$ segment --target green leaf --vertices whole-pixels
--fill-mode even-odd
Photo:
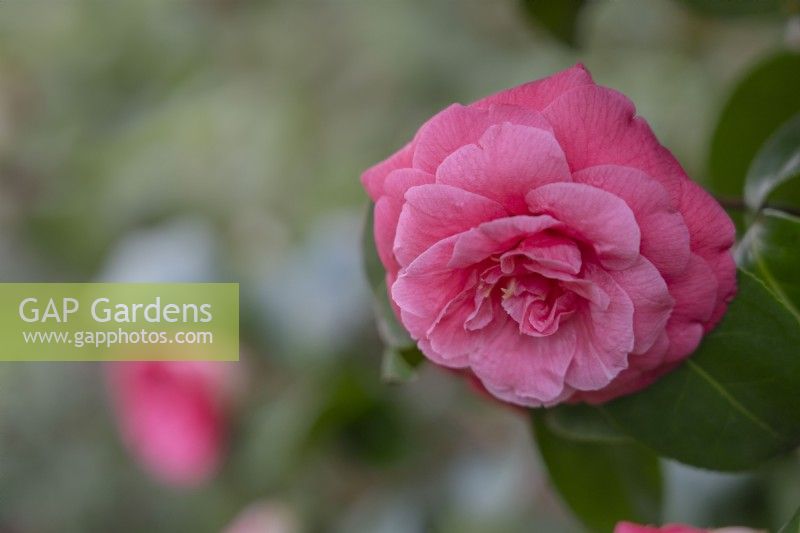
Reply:
[[[385,272],[376,249],[372,231],[374,220],[374,205],[370,204],[365,221],[362,238],[363,259],[365,272],[373,292],[373,308],[379,334],[385,346],[381,364],[381,378],[388,383],[402,383],[415,378],[417,368],[426,360],[407,331],[398,319],[389,299],[385,278]]]
[[[779,12],[781,7],[781,0],[678,0],[679,2],[704,15],[709,15],[726,17],[759,14],[772,13]]]
[[[797,274],[800,261],[800,218],[786,213],[766,208],[760,213],[743,238],[737,248],[737,261],[741,267],[757,276],[783,301],[787,308],[800,318],[800,278]]]
[[[592,406],[584,404],[564,404],[544,410],[541,416],[550,431],[563,438],[573,440],[593,442],[620,443],[632,442],[632,439],[620,431],[603,412]]]
[[[745,185],[745,201],[751,210],[758,211],[774,191],[792,179],[800,176],[800,112],[781,127],[765,142],[752,162],[747,175]],[[797,197],[792,203],[797,204]]]
[[[766,140],[788,119],[800,111],[800,75],[800,54],[784,52],[772,56],[761,62],[741,80],[723,108],[712,139],[709,160],[710,186],[715,194],[737,198],[741,196],[750,163]]]
[[[376,249],[372,231],[374,220],[374,205],[370,204],[368,209],[362,236],[363,259],[365,272],[373,292],[373,308],[379,333],[383,342],[390,348],[397,349],[412,348],[415,343],[397,317],[390,303],[385,280],[385,272]]]
[[[719,470],[749,469],[768,459],[791,450],[800,444],[800,399],[798,385],[800,381],[800,328],[796,318],[761,281],[745,271],[740,271],[738,294],[730,306],[721,324],[708,334],[697,351],[678,368],[642,392],[615,400],[602,406],[603,411],[625,432],[660,454],[691,465]]]
[[[362,246],[364,270],[371,289],[376,292],[382,283],[385,284],[385,272],[376,249],[373,232],[374,216],[374,204],[370,203],[368,207],[362,232]]]
[[[350,458],[382,466],[399,459],[408,451],[410,441],[408,421],[391,393],[359,365],[347,360],[342,360],[340,365],[328,375],[323,390],[319,391],[320,409],[308,429],[301,451],[306,453],[321,446],[328,454],[333,450],[346,453]]]
[[[545,421],[544,413],[532,411],[532,421],[537,444],[552,481],[564,500],[590,530],[605,533],[611,531],[616,523],[622,520],[631,520],[644,523],[660,523],[662,488],[660,465],[657,457],[650,451],[634,443],[625,444],[597,443],[567,439],[552,431]]]
[[[576,47],[578,43],[578,34],[577,30],[580,12],[588,0],[521,0],[522,8],[531,20],[543,27],[554,37],[560,41],[572,47]]]
[[[800,533],[800,507],[797,511],[793,516],[790,521],[781,528],[778,533]]]
[[[408,348],[400,349],[388,347],[384,350],[381,369],[381,376],[384,382],[391,383],[403,383],[416,378],[417,374],[416,370],[418,366],[424,362],[424,355],[414,346]]]
[[[390,303],[387,289],[385,283],[381,283],[376,290],[374,294],[373,307],[380,336],[385,345],[391,348],[407,348],[412,347],[416,344],[397,317]]]

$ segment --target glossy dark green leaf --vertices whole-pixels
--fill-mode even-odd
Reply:
[[[547,30],[551,35],[567,45],[574,47],[578,45],[578,22],[581,11],[588,0],[521,0],[522,8],[531,20]]]
[[[785,122],[800,111],[800,75],[800,54],[784,52],[770,57],[760,63],[743,77],[723,108],[712,139],[709,161],[710,185],[714,193],[722,196],[737,198],[741,196],[750,163],[766,140]]]
[[[550,429],[544,419],[544,413],[533,411],[532,416],[535,436],[542,457],[550,475],[551,480],[564,500],[590,530],[605,533],[611,531],[616,523],[623,519],[645,523],[659,523],[662,489],[660,465],[656,455],[635,443],[600,443],[574,440],[562,437]]]
[[[706,15],[726,17],[748,15],[771,13],[779,12],[781,7],[781,0],[676,0],[699,13]]]
[[[740,271],[738,293],[720,325],[707,335],[694,355],[678,368],[642,392],[610,402],[601,407],[623,431],[662,455],[696,466],[719,470],[734,470],[750,468],[796,447],[800,440],[800,323],[761,281],[747,272]]]
[[[797,511],[793,516],[790,521],[781,528],[778,533],[800,533],[800,507]]]
[[[737,262],[745,269],[759,277],[786,305],[796,316],[800,317],[800,276],[797,271],[800,266],[800,218],[786,213],[766,208],[758,216],[747,232],[737,248]]]
[[[544,422],[552,432],[561,437],[572,440],[595,442],[618,443],[630,442],[633,440],[618,429],[601,410],[589,405],[583,404],[570,405],[564,404],[544,410],[541,415]]]
[[[800,112],[783,125],[770,137],[761,148],[750,166],[745,183],[745,200],[749,208],[754,211],[758,211],[774,192],[794,178],[800,177]],[[798,204],[799,197],[793,189],[790,204]]]

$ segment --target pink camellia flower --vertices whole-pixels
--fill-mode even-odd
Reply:
[[[719,321],[735,291],[735,268],[730,251],[735,236],[732,222],[715,200],[688,178],[676,160],[658,141],[625,95],[595,84],[583,65],[492,95],[468,106],[452,105],[429,120],[403,149],[365,172],[361,180],[375,204],[374,236],[396,312],[427,358],[445,367],[469,369],[492,394],[505,401],[527,406],[551,405],[564,401],[602,402],[644,388],[695,350],[704,334]]]
[[[760,533],[757,531],[749,528],[739,527],[729,527],[717,529],[703,529],[681,524],[669,524],[661,527],[645,526],[627,522],[622,522],[616,525],[613,533]]]
[[[228,363],[195,361],[180,362],[123,362],[110,364],[107,368],[108,386],[113,399],[123,439],[133,454],[153,477],[166,484],[182,486],[194,486],[202,483],[216,471],[221,459],[225,437],[225,410],[229,397],[233,369]]]

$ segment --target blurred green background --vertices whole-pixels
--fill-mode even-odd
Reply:
[[[427,367],[415,381],[399,387],[380,383],[380,344],[371,316],[370,295],[362,274],[359,242],[366,201],[358,179],[362,170],[400,147],[424,120],[453,101],[465,102],[584,61],[598,82],[625,92],[694,179],[707,184],[706,161],[714,125],[735,80],[760,58],[784,45],[785,19],[773,15],[724,18],[705,17],[672,0],[599,0],[588,4],[578,20],[578,49],[566,46],[531,21],[516,0],[310,0],[249,2],[236,0],[50,1],[0,1],[0,277],[1,281],[200,280],[241,282],[242,301],[242,366],[246,375],[223,468],[206,486],[190,489],[165,487],[147,477],[121,444],[98,364],[0,364],[0,532],[219,531],[250,503],[262,501],[283,518],[285,531],[386,532],[573,532],[581,529],[551,489],[522,416],[480,398],[452,375]],[[666,521],[730,524],[779,523],[800,491],[797,461],[788,461],[751,475],[712,474],[669,464]]]

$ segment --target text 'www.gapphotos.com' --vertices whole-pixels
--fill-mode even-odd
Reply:
[[[147,344],[175,344],[182,345],[201,344],[206,345],[214,343],[213,332],[209,331],[180,331],[174,332],[141,330],[137,331],[129,331],[120,329],[115,331],[78,331],[74,332],[52,331],[22,331],[23,339],[26,344],[53,344],[70,345],[80,348],[87,346],[96,347],[107,347],[130,344],[138,345]]]

